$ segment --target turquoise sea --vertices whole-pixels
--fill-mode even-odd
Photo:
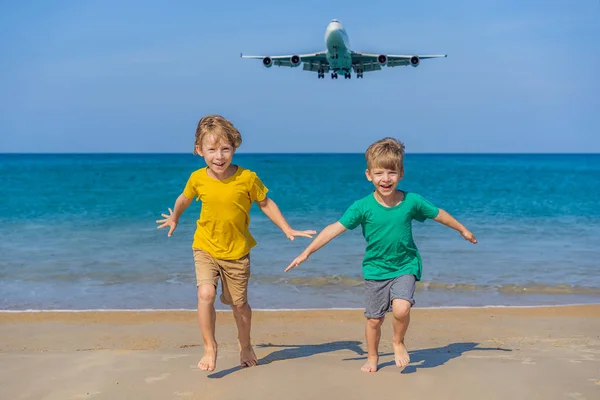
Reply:
[[[201,203],[194,202],[185,213],[175,234],[168,239],[166,230],[157,230],[155,220],[173,204],[192,170],[205,166],[201,158],[185,154],[101,154],[29,155],[2,154],[0,160],[0,310],[48,309],[193,309],[197,305],[191,242]],[[600,155],[449,155],[407,154],[401,189],[418,192],[465,224],[480,241],[476,246],[465,241],[458,233],[435,222],[414,223],[415,239],[424,260],[423,279],[416,292],[417,307],[600,303]],[[361,308],[363,304],[361,262],[365,246],[359,229],[343,234],[288,274],[282,270],[310,241],[304,238],[288,241],[275,225],[254,205],[251,216],[251,231],[258,242],[252,253],[251,306],[263,309],[300,308]],[[368,194],[373,187],[364,177],[365,162],[362,154],[238,154],[233,161],[258,173],[293,228],[319,230],[337,219],[353,201]]]

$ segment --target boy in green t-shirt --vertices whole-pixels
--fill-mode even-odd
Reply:
[[[414,303],[415,282],[421,279],[422,267],[421,257],[412,237],[412,219],[422,222],[429,218],[456,230],[467,240],[474,244],[478,242],[473,234],[444,210],[440,209],[416,193],[395,190],[404,173],[403,171],[404,144],[392,138],[386,138],[373,143],[365,153],[367,163],[366,178],[374,184],[375,190],[365,197],[354,202],[338,221],[324,228],[305,250],[286,267],[286,272],[306,261],[310,255],[348,229],[352,230],[361,225],[363,235],[367,244],[362,266],[365,283],[365,315],[367,319],[365,334],[368,350],[367,362],[360,368],[365,372],[376,372],[378,367],[378,346],[381,334],[381,326],[387,312],[393,312],[393,343],[396,366],[403,368],[410,363],[410,357],[403,342],[410,320],[410,310]]]

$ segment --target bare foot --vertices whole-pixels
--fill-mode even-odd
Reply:
[[[205,371],[214,371],[216,365],[217,351],[217,347],[208,347],[208,346],[204,348],[204,353],[201,359],[198,363],[198,369]]]
[[[393,343],[394,350],[395,356],[395,362],[397,367],[402,369],[406,367],[410,362],[410,357],[404,344],[405,343]]]
[[[256,356],[251,345],[249,345],[242,347],[241,345],[239,346],[240,350],[240,365],[243,367],[250,367],[255,366],[259,363]]]
[[[361,371],[366,372],[376,372],[378,367],[378,357],[368,357],[366,363],[361,367]]]

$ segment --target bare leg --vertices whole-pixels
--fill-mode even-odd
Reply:
[[[252,313],[251,308],[248,303],[243,303],[243,304],[231,306],[238,330],[238,340],[240,355],[240,365],[243,367],[249,367],[257,365],[258,361],[252,347],[250,334],[251,330],[251,321]]]
[[[394,318],[393,323],[393,345],[394,349],[396,366],[403,369],[410,363],[410,357],[404,343],[405,335],[409,326],[411,303],[403,299],[394,299],[392,303],[393,313]]]
[[[368,351],[367,362],[360,368],[364,372],[376,372],[378,367],[378,348],[380,340],[381,334],[381,326],[386,316],[374,319],[368,318],[366,324],[365,333],[367,344]]]
[[[200,329],[202,333],[204,345],[204,353],[197,366],[202,370],[207,371],[214,371],[216,366],[217,350],[218,346],[215,337],[215,330],[216,314],[214,304],[216,293],[216,287],[212,284],[203,284],[198,287],[198,318]]]

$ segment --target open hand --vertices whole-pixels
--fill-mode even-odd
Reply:
[[[285,272],[287,272],[300,264],[308,259],[308,255],[307,255],[304,253],[302,253],[291,262],[285,270]]]
[[[164,214],[160,214],[166,219],[158,220],[156,221],[157,223],[162,224],[157,227],[157,229],[161,229],[167,227],[167,226],[170,228],[168,233],[168,237],[172,236],[172,235],[176,228],[178,223],[173,218],[173,212],[171,208],[168,208],[170,214],[168,215]]]
[[[293,241],[295,237],[303,237],[312,238],[317,232],[314,230],[306,230],[302,231],[294,230],[293,229],[286,233],[286,235],[288,239]]]
[[[463,237],[467,240],[474,244],[478,243],[473,233],[466,229],[464,230],[460,232]]]

